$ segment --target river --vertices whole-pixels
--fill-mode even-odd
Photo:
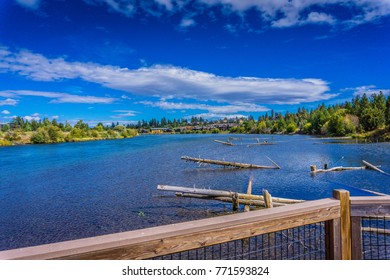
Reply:
[[[218,202],[176,197],[171,193],[157,191],[157,185],[162,184],[246,192],[249,177],[253,176],[253,194],[260,194],[265,188],[274,196],[301,199],[317,199],[331,197],[333,188],[345,188],[353,195],[370,195],[360,188],[390,194],[390,177],[374,171],[366,170],[322,173],[315,176],[310,175],[310,165],[315,164],[320,167],[327,163],[331,166],[362,166],[362,159],[380,166],[385,171],[390,172],[390,143],[359,144],[335,140],[327,140],[300,135],[234,135],[236,146],[227,146],[212,141],[216,139],[226,141],[230,135],[147,135],[129,139],[56,144],[0,147],[0,250],[50,243],[166,224],[210,217],[231,212],[231,205]],[[281,166],[282,170],[235,170],[212,166],[200,167],[196,164],[183,161],[179,158],[185,155],[189,156],[266,165],[272,165],[267,156]],[[247,145],[257,142],[256,137],[276,145]]]

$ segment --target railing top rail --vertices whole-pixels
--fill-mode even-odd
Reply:
[[[374,196],[370,197],[350,197],[351,205],[351,216],[360,217],[373,217],[390,216],[390,196]]]
[[[351,203],[351,205],[371,204],[390,204],[390,196],[358,196],[356,197],[350,197]]]
[[[126,259],[147,258],[211,245],[276,231],[312,223],[338,218],[340,214],[340,205],[337,199],[322,199],[274,208],[223,216],[181,223],[112,234],[62,242],[10,250],[0,252],[0,259],[56,259],[60,258],[67,259]]]

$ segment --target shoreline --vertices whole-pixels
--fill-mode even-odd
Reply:
[[[151,135],[157,136],[162,135],[212,135],[253,135],[284,135],[289,136],[302,135],[306,135],[311,137],[315,140],[355,140],[357,141],[350,144],[354,144],[389,143],[390,143],[390,138],[385,137],[385,140],[379,140],[379,138],[373,138],[369,135],[356,134],[348,136],[336,136],[316,135],[297,133],[293,133],[285,134],[281,133],[275,134],[260,134],[252,133],[254,134],[247,133],[241,134],[228,132],[212,133],[205,133],[193,132],[191,133],[137,133],[139,134],[131,137],[105,138],[94,138],[90,137],[86,138],[76,138],[69,141],[63,141],[51,143],[32,143],[31,141],[25,142],[12,142],[4,139],[0,139],[0,148],[3,147],[24,146],[27,145],[46,145],[66,143],[70,143],[87,142],[94,141],[117,140],[128,139],[140,136]]]

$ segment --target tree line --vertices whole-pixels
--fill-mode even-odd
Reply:
[[[2,125],[0,135],[0,145],[9,145],[21,143],[44,144],[50,143],[73,142],[92,140],[114,139],[134,137],[134,136],[138,135],[138,131],[132,127],[112,123],[112,126],[105,126],[101,123],[98,123],[95,127],[90,127],[88,124],[81,120],[79,121],[73,126],[67,122],[63,123],[59,123],[56,119],[50,120],[46,118],[42,120],[27,120],[21,117],[15,117],[11,123]]]
[[[14,143],[31,143],[35,144],[67,142],[91,140],[126,138],[136,136],[140,132],[149,132],[159,128],[170,133],[178,132],[183,133],[205,133],[209,132],[216,133],[220,132],[218,124],[229,124],[224,127],[231,133],[274,134],[293,134],[297,133],[313,135],[334,136],[353,136],[365,138],[374,138],[390,142],[390,96],[385,97],[381,91],[379,94],[356,96],[350,101],[336,105],[328,105],[322,104],[310,111],[305,108],[298,108],[296,113],[278,113],[273,110],[261,116],[256,120],[252,117],[215,120],[208,120],[201,117],[195,117],[170,120],[164,117],[160,121],[155,118],[148,121],[142,120],[132,124],[122,125],[118,123],[104,126],[101,122],[92,128],[81,120],[72,126],[68,122],[60,123],[55,119],[32,120],[30,121],[17,116],[10,124],[2,124],[0,132],[0,145],[10,145]]]
[[[390,117],[390,96],[386,97],[381,91],[379,94],[356,96],[353,99],[342,104],[325,106],[325,104],[321,104],[315,109],[309,111],[304,108],[299,108],[296,113],[288,113],[282,114],[271,111],[271,114],[266,113],[264,116],[260,116],[257,121],[250,117],[238,126],[232,128],[230,132],[237,133],[298,133],[314,135],[335,136],[360,135],[363,137],[372,135],[370,133],[378,130],[386,136],[384,137],[389,137]],[[385,140],[390,140],[390,138],[386,138]]]

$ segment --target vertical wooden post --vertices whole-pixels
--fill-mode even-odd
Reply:
[[[329,260],[340,260],[341,258],[341,249],[340,228],[340,218],[332,220],[330,220],[325,222],[325,237],[326,255],[326,259]]]
[[[232,197],[232,201],[233,211],[237,211],[239,208],[239,200],[238,193],[236,192],[234,193],[233,193]]]
[[[270,194],[267,190],[264,189],[263,191],[263,195],[266,209],[267,208],[273,208],[272,198]]]
[[[361,217],[351,217],[351,231],[352,237],[351,235],[352,249],[352,259],[355,260],[361,260],[362,258],[362,240],[361,221]]]
[[[351,260],[352,256],[351,239],[351,228],[350,205],[350,196],[348,191],[344,190],[334,190],[333,193],[334,198],[340,200],[340,220],[341,226],[340,224],[341,246],[341,260]]]
[[[269,259],[271,260],[275,260],[276,258],[276,249],[275,245],[276,241],[276,237],[275,233],[268,233],[268,237],[269,255]],[[262,190],[264,191],[262,191],[266,208],[273,208],[272,198],[269,192],[265,189]]]
[[[252,177],[250,177],[248,184],[247,190],[247,194],[249,194],[249,196],[252,192]],[[244,210],[245,212],[249,212],[250,210],[250,205],[245,205]]]

